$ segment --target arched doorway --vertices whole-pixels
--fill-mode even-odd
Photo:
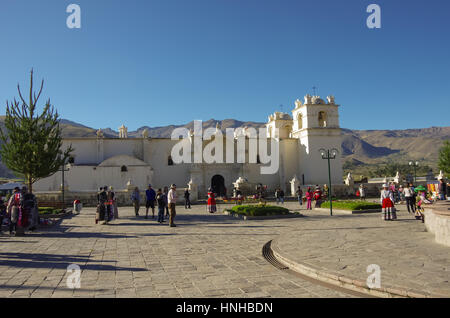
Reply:
[[[224,196],[226,195],[225,180],[223,176],[219,175],[214,175],[211,180],[211,186],[212,192],[216,193],[218,197],[219,196]]]

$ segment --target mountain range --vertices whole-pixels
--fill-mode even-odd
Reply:
[[[436,170],[439,149],[442,145],[444,140],[450,139],[450,126],[446,127],[435,127],[418,129],[396,130],[360,130],[342,129],[342,158],[346,168],[345,172],[355,172],[370,166],[374,167],[389,163],[396,163],[405,164],[411,160],[418,161],[423,165],[427,165]],[[143,126],[136,130],[128,132],[128,137],[133,138],[142,136],[142,132],[147,128],[150,138],[170,138],[172,130],[179,127],[193,128],[194,122],[192,121],[184,125],[173,125],[158,127]],[[62,137],[95,137],[97,130],[69,120],[61,119]],[[203,129],[219,126],[223,131],[227,128],[250,127],[256,128],[265,127],[265,123],[255,122],[244,122],[233,119],[217,120],[211,119],[203,122]],[[0,162],[0,177],[13,177],[12,173]],[[110,128],[103,128],[104,137],[118,137],[118,132]],[[0,116],[0,128],[4,129],[4,116]]]

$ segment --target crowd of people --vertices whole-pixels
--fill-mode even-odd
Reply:
[[[416,187],[411,183],[397,187],[393,181],[389,184],[384,184],[380,199],[383,211],[382,219],[386,221],[391,220],[396,220],[397,218],[395,205],[405,202],[408,213],[413,214],[417,220],[422,220],[424,223],[424,211],[423,206],[426,204],[431,204],[433,201],[433,195],[424,186],[420,185]],[[434,199],[437,200],[445,200],[448,195],[448,187],[444,180],[440,179],[439,181],[437,195]]]
[[[168,218],[170,227],[176,227],[175,221],[176,213],[176,204],[177,198],[176,185],[173,184],[169,187],[160,188],[155,191],[150,183],[145,192],[145,204],[146,210],[145,215],[145,219],[148,219],[149,212],[150,208],[152,212],[152,219],[155,219],[155,209],[158,208],[157,222],[161,224]],[[133,205],[136,217],[139,217],[139,213],[141,202],[140,192],[138,187],[135,188],[131,195],[131,201]],[[186,189],[184,196],[186,209],[191,209],[190,192]],[[99,201],[99,206],[102,204]]]

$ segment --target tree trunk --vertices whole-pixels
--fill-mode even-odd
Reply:
[[[32,193],[32,185],[33,187],[32,179],[29,177],[27,181],[28,187],[29,194],[30,193]]]

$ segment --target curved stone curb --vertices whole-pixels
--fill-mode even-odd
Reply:
[[[346,214],[360,214],[377,213],[381,213],[382,211],[382,209],[361,210],[355,210],[353,211],[349,210],[337,209],[333,208],[333,213]],[[328,208],[314,208],[314,210],[326,212],[328,212],[331,210]]]
[[[304,217],[304,215],[300,214],[277,215],[265,216],[250,216],[240,215],[240,214],[228,211],[224,211],[223,213],[224,215],[228,215],[233,217],[238,218],[245,220],[267,220],[276,219],[295,218]]]
[[[362,281],[358,279],[343,276],[306,263],[298,263],[291,260],[280,252],[276,240],[273,240],[271,247],[275,259],[292,270],[314,279],[350,290],[381,298],[442,298],[447,296],[431,294],[411,289],[400,287],[393,287],[371,288],[367,286],[366,281]]]

